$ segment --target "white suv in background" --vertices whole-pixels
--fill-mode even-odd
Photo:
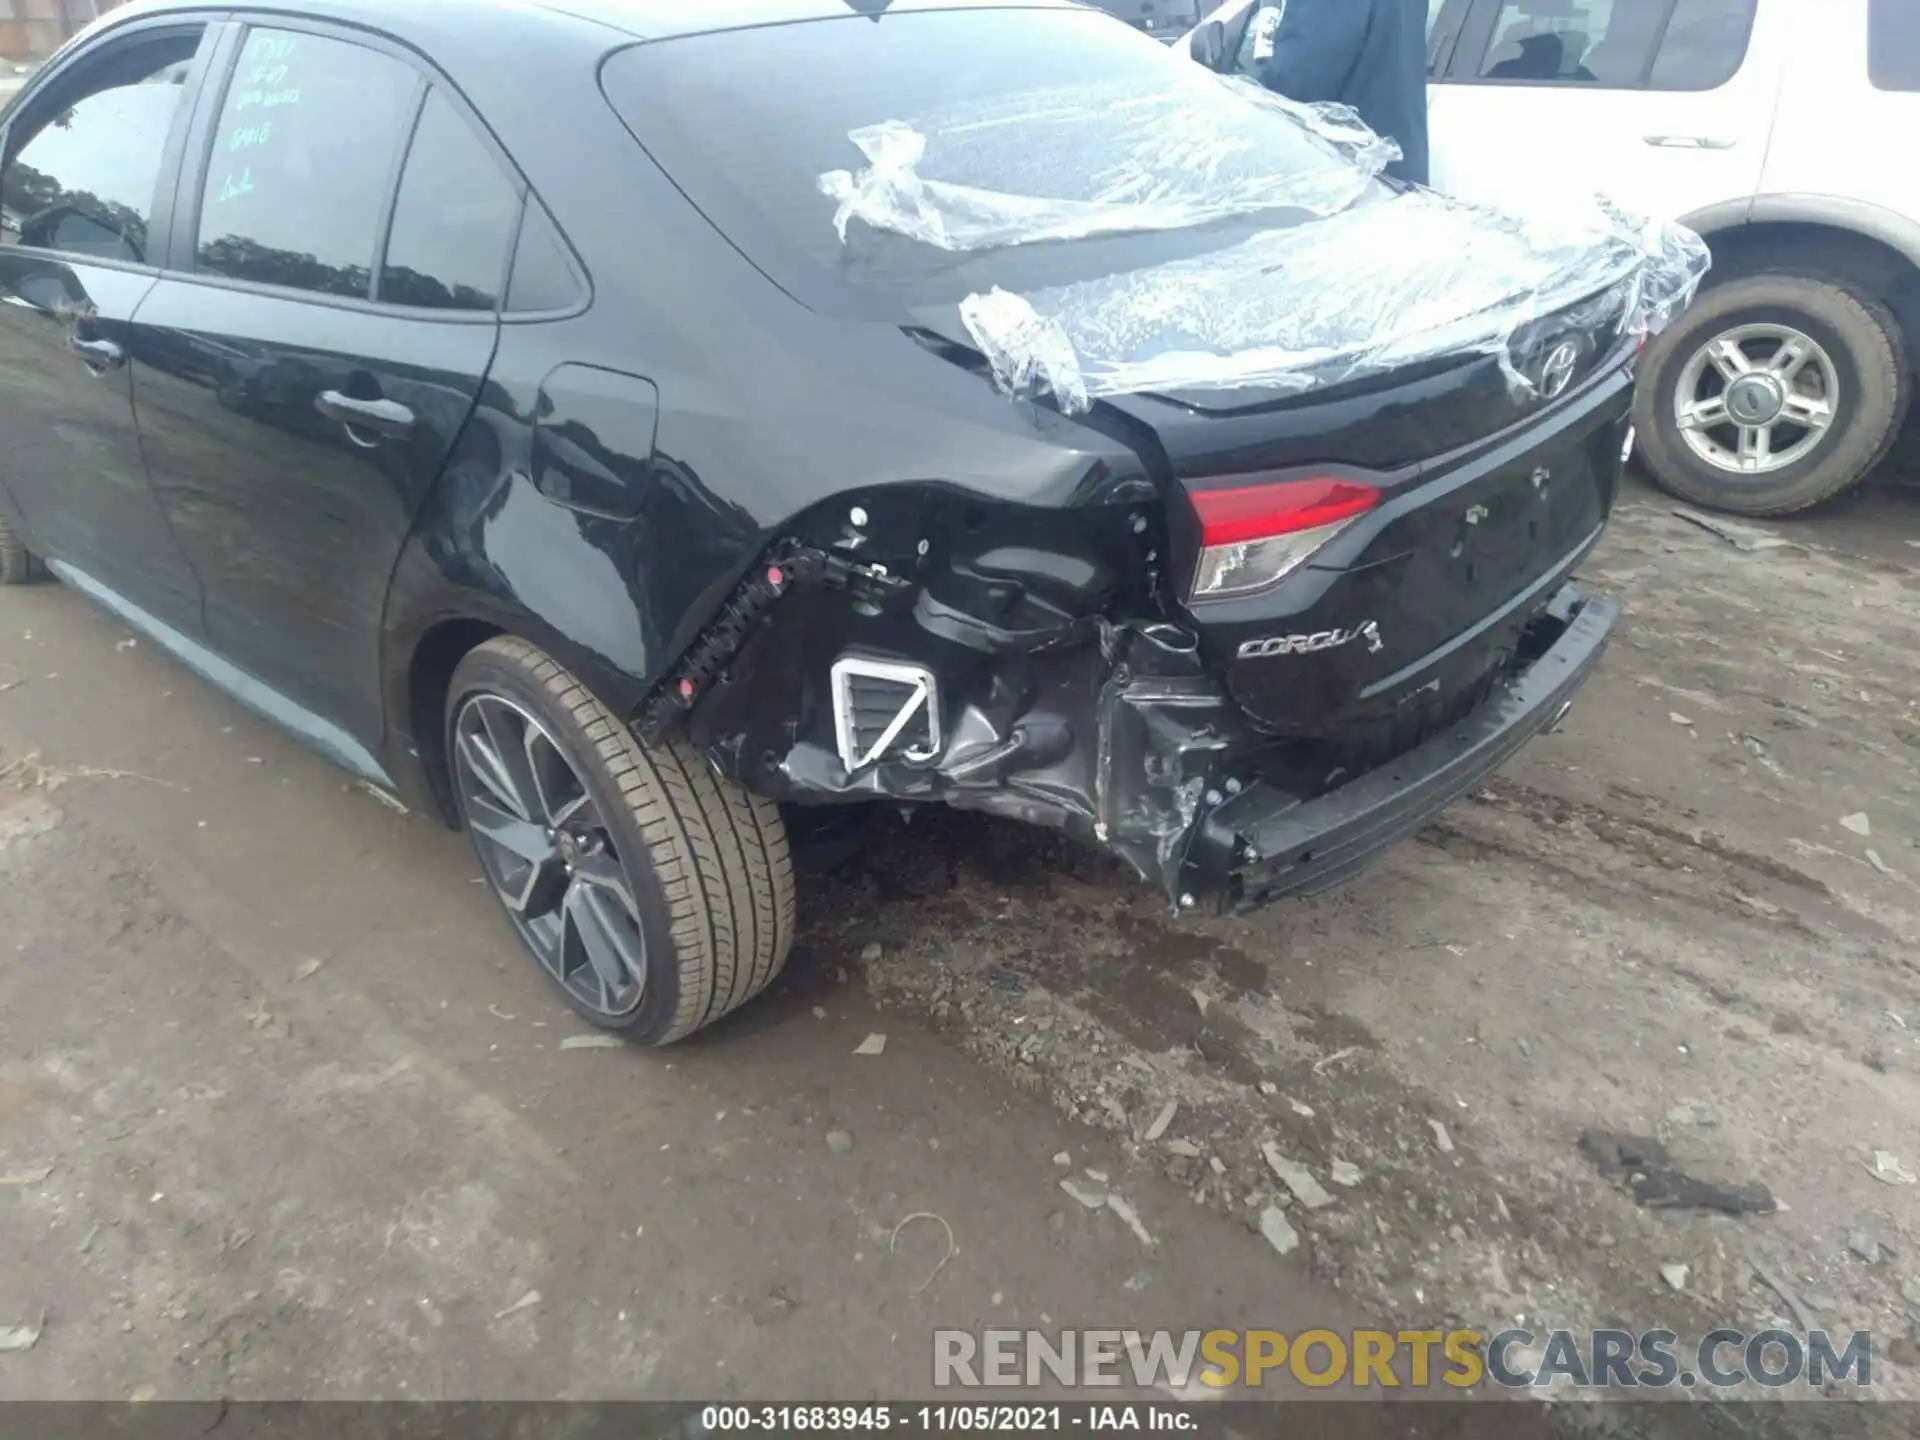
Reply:
[[[1715,265],[1696,305],[1650,347],[1642,363],[1637,420],[1641,456],[1659,484],[1693,502],[1753,516],[1790,514],[1850,489],[1886,456],[1903,424],[1920,359],[1920,130],[1920,0],[1429,0],[1431,181],[1436,189],[1476,200],[1541,202],[1557,191],[1606,192],[1633,209],[1682,220],[1709,240]],[[1190,53],[1226,72],[1253,73],[1259,11],[1284,8],[1284,0],[1229,0],[1192,34]]]

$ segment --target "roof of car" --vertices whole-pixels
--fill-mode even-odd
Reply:
[[[524,0],[530,4],[601,22],[635,35],[653,38],[790,22],[847,17],[850,13],[878,19],[884,14],[946,9],[1003,8],[1006,0]],[[1019,3],[1047,7],[1065,4],[1068,0],[1015,0]]]
[[[1073,4],[1075,0],[380,0],[376,8],[364,0],[136,0],[131,4],[104,14],[102,24],[156,12],[217,9],[279,11],[313,16],[361,19],[373,8],[393,24],[457,16],[461,23],[471,23],[477,7],[522,11],[547,11],[597,23],[635,38],[656,39],[766,25],[865,15],[877,20],[886,14],[939,10],[994,8],[1057,8]]]

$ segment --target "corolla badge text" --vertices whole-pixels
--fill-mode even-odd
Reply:
[[[1314,633],[1267,637],[1242,643],[1237,653],[1239,659],[1263,658],[1316,653],[1342,647],[1358,640],[1365,640],[1369,653],[1377,653],[1385,647],[1377,622],[1371,620],[1349,629],[1333,629]]]

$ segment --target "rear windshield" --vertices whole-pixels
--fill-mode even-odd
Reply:
[[[1288,220],[1289,184],[1275,184],[1274,211],[1189,228],[957,253],[854,221],[843,244],[821,175],[870,165],[850,133],[901,121],[929,139],[915,171],[928,179],[1000,194],[1076,202],[1131,186],[1127,200],[1183,202],[1269,174],[1298,177],[1316,195],[1346,184],[1356,196],[1368,179],[1288,117],[1249,111],[1233,118],[1239,158],[1223,161],[1217,143],[1196,143],[1192,117],[1222,110],[1218,77],[1098,11],[1058,8],[928,11],[816,21],[706,34],[643,44],[610,56],[601,77],[608,99],[641,143],[701,211],[753,261],[804,303],[836,312],[892,310],[900,303],[946,303],[993,283],[1015,288],[1065,282],[1203,252]]]

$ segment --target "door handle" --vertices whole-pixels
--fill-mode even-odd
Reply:
[[[90,369],[98,373],[120,368],[126,363],[127,356],[124,347],[110,340],[84,340],[70,334],[67,341],[68,348]]]
[[[386,399],[364,400],[348,396],[338,391],[331,390],[319,393],[315,403],[321,413],[345,426],[356,443],[367,444],[356,432],[368,432],[386,439],[406,439],[412,435],[416,422],[415,412],[403,405]]]
[[[1707,136],[1648,134],[1644,137],[1645,143],[1653,147],[1666,148],[1722,151],[1734,149],[1738,143],[1735,139]]]

